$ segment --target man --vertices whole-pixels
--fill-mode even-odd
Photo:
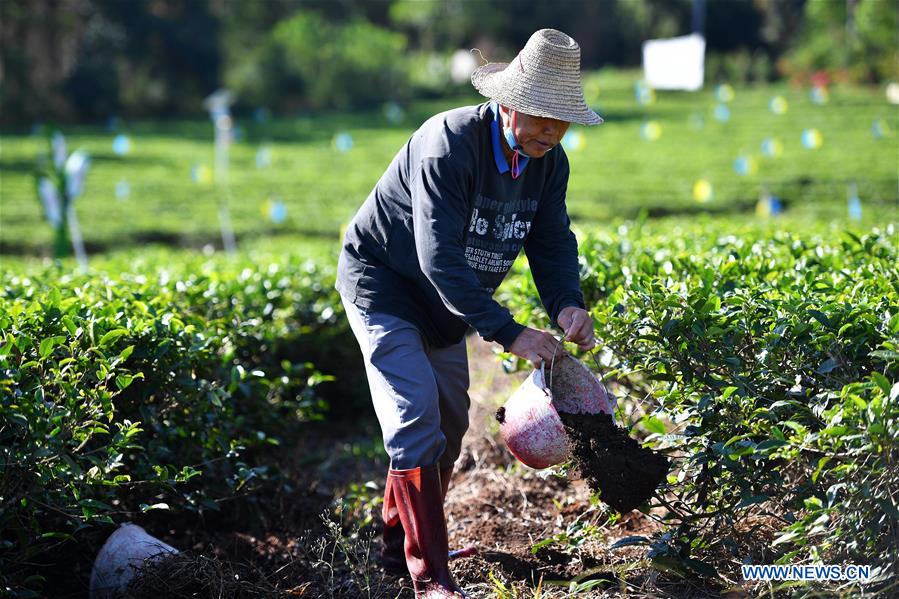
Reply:
[[[517,324],[509,311],[491,298],[523,246],[541,298],[552,320],[565,331],[565,338],[588,350],[594,345],[594,330],[580,291],[576,243],[564,203],[570,167],[560,142],[571,122],[594,126],[603,120],[585,105],[580,78],[580,48],[574,40],[558,30],[537,30],[512,63],[488,63],[471,74],[475,88],[492,101],[439,114],[426,121],[401,149],[349,225],[339,260],[337,287],[363,354],[373,402],[390,460],[383,507],[384,527],[383,565],[390,570],[409,572],[418,597],[448,597],[464,594],[454,582],[448,567],[448,545],[443,503],[468,422],[468,370],[464,334],[471,326],[486,340],[499,342],[506,350],[538,365],[551,359],[558,343],[551,333]]]

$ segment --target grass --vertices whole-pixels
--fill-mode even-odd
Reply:
[[[655,104],[643,106],[635,101],[634,86],[639,72],[603,72],[584,77],[588,101],[607,121],[597,128],[571,127],[583,136],[582,149],[569,151],[572,170],[567,201],[573,220],[584,227],[646,212],[651,216],[707,212],[751,218],[763,185],[784,202],[786,210],[796,221],[846,219],[847,186],[856,181],[863,208],[863,225],[895,219],[899,213],[896,179],[896,114],[878,88],[832,87],[827,105],[813,104],[806,89],[792,89],[785,84],[738,88],[729,107],[731,119],[721,123],[712,116],[717,102],[713,87],[697,93],[657,92]],[[403,121],[392,125],[380,110],[280,118],[264,123],[236,118],[243,135],[232,145],[228,194],[214,184],[192,182],[192,167],[213,165],[212,125],[207,121],[126,123],[113,132],[102,126],[65,127],[69,149],[85,148],[93,160],[84,195],[76,205],[89,253],[128,251],[155,243],[196,248],[221,246],[217,213],[218,199],[226,199],[241,246],[302,244],[314,255],[333,255],[342,225],[348,221],[409,135],[429,115],[451,107],[481,101],[477,96],[419,103],[408,106]],[[0,251],[4,263],[19,264],[12,256],[42,256],[50,253],[51,232],[35,196],[32,172],[37,156],[46,150],[46,140],[28,133],[5,132],[0,147]],[[799,137],[805,128],[819,129],[824,144],[817,150],[803,149]],[[753,157],[758,171],[743,177],[735,173],[733,163],[741,153]],[[766,137],[778,137],[784,149],[779,158],[763,157],[759,146]],[[287,219],[278,225],[265,215],[266,202],[283,200]],[[112,138],[121,131],[131,137],[131,152],[121,157],[112,152]],[[701,203],[693,198],[693,185],[700,178],[713,185],[713,198]],[[340,130],[352,133],[353,146],[341,154],[331,141]],[[775,115],[767,107],[774,95],[784,96],[789,107],[785,115]],[[641,126],[653,120],[662,134],[654,142],[641,139]],[[262,145],[271,148],[272,166],[257,169],[256,154]],[[871,132],[875,120],[886,123],[889,135],[878,140]],[[129,196],[117,200],[115,187],[123,180],[130,188]]]

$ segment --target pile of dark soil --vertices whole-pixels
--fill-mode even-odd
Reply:
[[[651,497],[668,472],[670,464],[665,456],[642,446],[635,440],[629,437],[626,430],[616,426],[609,414],[571,414],[560,411],[559,415],[568,434],[574,461],[580,474],[593,490],[599,490],[603,501],[620,512],[626,512],[636,508]]]
[[[232,562],[212,557],[187,553],[180,553],[173,556],[151,562],[139,571],[130,583],[125,595],[129,599],[156,599],[160,597],[178,598],[197,597],[227,597],[237,599],[256,597],[273,597],[282,594],[266,577],[265,573],[246,564]],[[302,589],[309,586],[308,584],[296,588]],[[290,593],[292,589],[283,592]]]

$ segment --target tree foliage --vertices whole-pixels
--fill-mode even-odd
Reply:
[[[129,116],[200,115],[202,98],[223,84],[239,88],[246,103],[290,108],[352,105],[394,99],[408,93],[408,74],[431,56],[442,57],[459,48],[479,47],[490,60],[509,60],[537,28],[553,27],[567,32],[580,42],[584,68],[640,65],[643,40],[691,33],[694,23],[692,0],[569,0],[563,3],[502,0],[421,2],[413,0],[274,0],[262,2],[207,0],[37,0],[0,2],[0,37],[4,38],[2,119],[6,124],[50,117],[66,120],[103,119],[115,114]],[[800,0],[706,0],[703,20],[712,78],[726,76],[732,80],[766,79],[778,74],[773,67],[781,57],[790,56],[792,70],[841,68],[854,78],[877,81],[896,76],[896,14],[892,3],[878,0],[804,2]]]
[[[261,44],[251,50],[231,73],[231,84],[244,103],[267,103],[283,110],[332,108],[341,109],[365,105],[389,99],[406,99],[407,79],[403,58],[405,39],[402,35],[378,27],[359,18],[342,24],[333,24],[316,12],[301,11],[278,23]]]
[[[808,2],[805,7],[804,20],[796,46],[790,56],[796,70],[841,70],[850,78],[861,81],[878,81],[894,79],[899,75],[899,47],[897,40],[899,19],[896,3],[880,0],[860,0],[852,2]]]

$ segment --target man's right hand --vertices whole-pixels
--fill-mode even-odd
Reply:
[[[525,328],[516,338],[509,348],[510,352],[519,357],[529,360],[538,370],[543,363],[551,364],[554,352],[557,359],[566,352],[564,348],[550,332],[531,328]]]

